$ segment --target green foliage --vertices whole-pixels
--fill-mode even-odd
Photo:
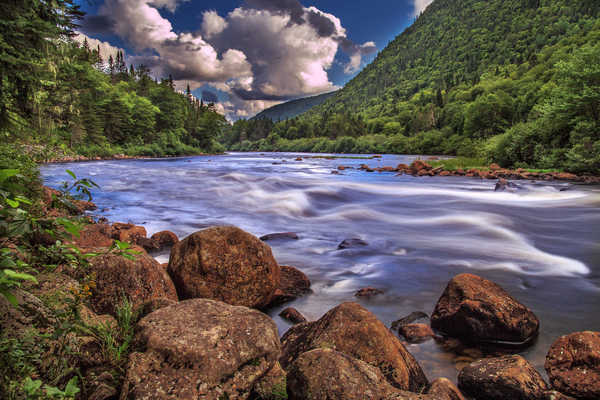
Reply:
[[[482,158],[505,167],[554,168],[580,173],[600,173],[600,60],[600,2],[561,0],[461,0],[459,5],[453,0],[435,0],[415,23],[388,45],[369,66],[332,97],[299,117],[276,123],[272,128],[253,121],[239,121],[223,136],[222,143],[234,150],[269,150],[341,152],[374,152],[440,154]]]
[[[257,114],[252,120],[267,119],[276,122],[285,120],[296,117],[306,112],[316,106],[321,104],[332,96],[337,92],[332,92],[319,95],[293,100],[268,108]]]

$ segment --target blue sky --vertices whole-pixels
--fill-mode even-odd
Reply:
[[[285,100],[322,93],[342,86],[375,57],[376,53],[413,22],[416,8],[424,8],[432,0],[371,0],[367,2],[353,2],[338,0],[222,0],[216,1],[172,0],[81,0],[82,9],[89,13],[80,30],[89,37],[105,42],[103,48],[109,45],[125,49],[129,63],[149,65],[156,76],[172,74],[180,87],[190,83],[196,96],[217,94],[220,109],[232,119],[251,116],[262,109]]]

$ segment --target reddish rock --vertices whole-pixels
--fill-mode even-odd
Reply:
[[[343,353],[330,349],[319,348],[301,354],[288,369],[288,390],[290,400],[316,400],[329,399],[344,400],[367,399],[387,399],[397,390],[391,386],[378,368]]]
[[[145,228],[141,226],[137,226],[132,224],[118,223],[114,223],[112,226],[112,238],[120,241],[135,244],[140,244],[140,239],[147,237],[147,233]]]
[[[425,174],[425,172],[429,171],[433,168],[429,164],[421,160],[415,160],[410,166],[409,168],[411,173],[415,175],[419,175],[422,171],[425,171],[421,173]]]
[[[410,170],[410,166],[406,164],[401,164],[403,163],[399,164],[398,164],[396,168],[399,171],[406,171]]]
[[[97,208],[96,204],[90,201],[79,200],[75,200],[71,202],[75,207],[78,214],[82,214],[86,211],[92,211],[97,209]]]
[[[431,317],[431,327],[445,334],[465,341],[484,342],[493,342],[500,341],[521,344],[528,342],[537,335],[539,327],[539,321],[533,312],[513,298],[497,284],[472,274],[460,274],[452,279],[439,300]]]
[[[427,394],[432,395],[437,400],[466,400],[462,394],[458,388],[449,380],[445,378],[439,378],[432,382],[427,391]]]
[[[555,179],[560,180],[570,181],[574,181],[578,180],[578,176],[570,173],[562,172],[564,173],[555,173],[554,176]]]
[[[439,176],[447,177],[445,176],[451,176],[451,172],[449,171],[441,171],[439,174]]]
[[[43,200],[45,206],[49,208],[52,207],[53,199],[61,196],[61,192],[59,192],[59,191],[46,186],[42,186],[42,202]]]
[[[389,329],[370,312],[356,303],[344,303],[326,313],[322,318],[315,322],[296,325],[282,337],[283,351],[280,363],[285,370],[303,353],[319,348],[329,348],[360,360],[378,368],[383,374],[391,385],[399,389],[417,392],[423,389],[427,384],[427,380],[421,368],[415,359]]]
[[[493,171],[501,170],[502,169],[498,164],[494,163],[492,163],[491,165],[490,163],[489,169]]]
[[[519,355],[511,355],[502,357],[479,360],[463,368],[458,377],[459,388],[466,395],[476,399],[497,400],[543,400],[548,387],[539,373],[529,362]]]
[[[300,157],[299,157],[294,160],[296,161],[302,161],[304,160]]]
[[[274,366],[260,379],[254,387],[252,395],[250,397],[251,399],[270,400],[280,400],[288,398],[287,393],[286,374],[277,361]]]
[[[435,335],[429,326],[425,324],[408,324],[399,327],[399,334],[403,336],[407,342],[412,343],[421,343],[426,341],[432,339]]]
[[[156,243],[157,247],[161,250],[165,249],[170,248],[176,244],[179,240],[176,234],[170,231],[163,231],[155,233],[151,236],[151,240]]]
[[[546,358],[545,367],[549,377],[551,385],[558,391],[577,398],[591,400],[600,398],[600,332],[587,331],[574,333],[569,335],[560,337],[551,347]]]
[[[187,400],[206,399],[247,399],[262,377],[268,374],[276,365],[280,352],[280,344],[277,328],[273,321],[263,313],[244,307],[235,307],[224,303],[206,299],[192,299],[155,311],[141,320],[137,327],[136,344],[145,352],[131,354],[121,395],[121,399],[148,399],[167,398]]]
[[[301,271],[294,267],[288,266],[280,266],[280,283],[274,294],[269,306],[274,306],[286,303],[311,292],[311,283],[308,277]]]
[[[285,309],[278,315],[285,319],[295,324],[297,324],[307,322],[307,319],[297,310],[294,308],[290,307]]]
[[[552,391],[547,391],[544,396],[544,400],[576,400],[575,398],[571,397],[559,392],[551,390]]]
[[[379,168],[379,172],[396,172],[396,168],[389,166],[386,166]]]
[[[236,227],[213,227],[193,234],[178,243],[172,248],[169,262],[168,271],[174,282],[181,299],[200,298],[209,298],[223,301],[229,304],[260,308],[269,304],[273,298],[275,291],[280,285],[280,268],[273,256],[270,247],[254,236]]]
[[[111,247],[115,241],[112,238],[113,231],[110,225],[104,224],[92,224],[84,226],[80,232],[79,237],[74,236],[72,242],[76,246],[84,251],[100,247]]]
[[[371,287],[366,287],[368,288],[363,288],[359,290],[355,293],[355,297],[368,298],[378,295],[382,294],[385,292],[383,290]]]
[[[338,166],[337,169],[341,171],[343,171],[347,168],[344,166]]]
[[[159,299],[178,300],[174,285],[164,269],[156,260],[144,253],[137,255],[133,261],[119,255],[108,253],[91,258],[89,267],[85,273],[96,278],[91,288],[92,295],[90,299],[93,311],[99,314],[108,314],[115,315],[117,307],[121,306],[125,296],[134,308],[150,300]]]

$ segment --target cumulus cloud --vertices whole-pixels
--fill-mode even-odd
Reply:
[[[414,0],[414,15],[418,15],[428,7],[433,1],[434,0]]]
[[[222,16],[215,11],[205,11],[202,15],[202,23],[195,32],[176,32],[168,18],[160,14],[160,7],[173,12],[179,4],[188,0],[104,0],[98,15],[84,22],[84,27],[93,30],[103,23],[109,29],[131,45],[137,55],[127,58],[130,62],[146,64],[158,76],[172,75],[176,82],[185,82],[197,87],[208,84],[229,94],[229,104],[223,104],[224,111],[238,117],[260,111],[262,107],[293,98],[327,92],[336,88],[329,79],[328,73],[340,48],[350,60],[345,67],[345,73],[354,73],[360,68],[364,56],[376,50],[374,42],[356,44],[350,40],[339,19],[314,7],[305,7],[297,0],[246,0],[241,6]]]
[[[74,39],[77,43],[83,44],[86,39],[91,50],[100,49],[100,54],[104,61],[106,62],[111,54],[115,59],[119,50],[125,54],[125,52],[123,49],[113,46],[107,42],[103,42],[94,38],[91,38],[84,34],[78,32]]]

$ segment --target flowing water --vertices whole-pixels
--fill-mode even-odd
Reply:
[[[93,197],[99,208],[98,214],[112,221],[130,222],[145,226],[149,234],[170,229],[181,238],[211,225],[235,225],[258,236],[278,232],[297,232],[300,239],[269,242],[279,263],[296,266],[307,274],[313,283],[313,293],[284,306],[293,306],[310,319],[316,319],[341,302],[357,301],[377,315],[386,325],[414,311],[430,313],[449,280],[458,273],[471,272],[495,281],[535,312],[542,322],[538,343],[521,353],[543,371],[544,354],[559,335],[582,330],[600,330],[600,187],[555,183],[517,182],[520,187],[516,192],[494,192],[495,182],[470,178],[397,176],[393,173],[371,173],[350,168],[336,175],[330,173],[340,165],[356,167],[364,163],[374,167],[409,164],[416,156],[384,156],[380,159],[322,159],[287,153],[233,153],[228,155],[154,160],[130,160],[48,165],[41,168],[46,183],[55,187],[68,178],[65,169],[72,169],[79,177],[90,177],[102,187]],[[421,363],[429,378],[444,376],[455,379],[457,370],[466,359],[445,353],[434,341],[408,347]],[[353,297],[356,290],[368,286],[384,289],[385,294],[366,300]],[[338,251],[338,243],[351,238],[362,238],[368,245]],[[270,311],[282,334],[290,326],[277,316],[282,307]],[[168,255],[158,255],[160,262],[167,262]]]

